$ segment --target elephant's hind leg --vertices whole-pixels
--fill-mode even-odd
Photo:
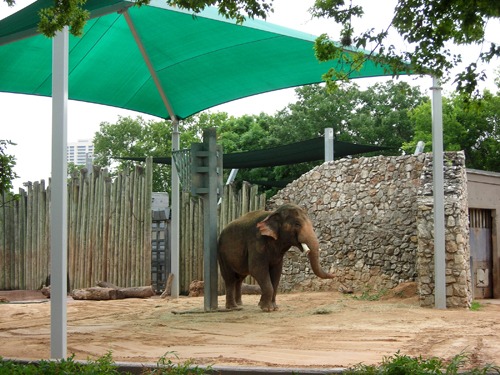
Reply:
[[[225,283],[226,301],[226,309],[234,309],[238,307],[237,301],[238,295],[238,287],[239,275],[238,275],[231,271],[227,272],[224,272],[221,267],[221,274],[223,278]],[[240,295],[239,297],[241,305],[241,287],[240,290]]]
[[[242,301],[242,283],[246,276],[238,275],[239,276],[235,284],[235,301],[238,306],[240,306],[243,304]]]
[[[238,307],[235,297],[236,287],[235,280],[231,280],[229,281],[225,280],[226,298],[226,309],[234,309]]]

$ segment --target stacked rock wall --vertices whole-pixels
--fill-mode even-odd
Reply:
[[[428,211],[432,212],[432,189],[429,193],[429,169],[432,177],[431,154],[421,154],[417,156],[379,157],[340,160],[325,163],[305,174],[282,190],[267,202],[270,210],[284,203],[293,202],[306,208],[315,226],[321,249],[321,265],[337,277],[333,280],[321,280],[312,273],[306,258],[294,247],[286,257],[280,287],[282,291],[303,290],[326,290],[345,285],[358,291],[391,289],[405,281],[419,281],[421,304],[425,306],[432,305],[433,281],[433,240],[427,241],[428,233],[432,233],[433,218],[427,215]],[[468,258],[468,238],[465,171],[463,153],[451,153],[446,156],[446,179],[447,201],[450,197],[454,201],[450,207],[446,202],[447,228],[447,266],[447,277],[448,305],[453,306],[467,305],[470,298],[470,287],[458,284],[469,283],[466,276],[468,269],[462,260]]]
[[[467,184],[464,153],[445,153],[444,179],[445,211],[445,244],[446,252],[445,256],[446,266],[446,295],[448,307],[469,307],[472,299],[470,260],[469,231],[469,226],[467,196]],[[420,304],[424,306],[434,306],[434,238],[432,158],[429,154],[423,170],[421,187],[419,191],[418,202],[419,208],[417,218],[418,237],[417,260],[416,266],[418,275]]]

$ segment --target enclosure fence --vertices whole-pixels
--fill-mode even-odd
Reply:
[[[73,174],[68,184],[68,277],[71,289],[94,287],[98,281],[106,281],[123,287],[151,285],[152,248],[151,243],[152,219],[151,214],[152,164],[149,158],[145,167],[136,166],[133,170],[121,173],[112,179],[105,168],[93,167],[91,174],[85,169]],[[50,211],[51,189],[42,181],[27,184],[26,189],[20,189],[20,200],[4,203],[0,208],[0,290],[35,290],[47,283],[50,272]],[[180,270],[180,291],[187,293],[192,280],[203,280],[203,206],[201,200],[184,192],[181,197]],[[265,194],[259,194],[257,187],[244,182],[240,190],[233,185],[225,185],[219,209],[219,231],[231,221],[250,211],[264,209],[266,202]],[[223,284],[219,278],[219,287]]]
[[[151,284],[151,216],[152,160],[148,157],[145,167],[138,166],[111,179],[106,169],[93,166],[91,174],[85,169],[73,174],[68,184],[68,277],[71,288],[81,288],[93,286],[99,281],[106,281],[125,287]],[[0,290],[11,290],[15,289],[30,290],[38,289],[45,284],[50,273],[50,211],[51,189],[42,182],[28,183],[26,189],[20,189],[20,200],[4,203],[0,209]]]

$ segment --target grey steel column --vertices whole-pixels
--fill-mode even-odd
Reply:
[[[325,153],[324,157],[324,161],[333,161],[334,159],[334,133],[333,128],[325,128],[324,139]]]
[[[171,272],[174,276],[172,281],[171,290],[171,297],[177,298],[179,297],[180,263],[180,182],[178,172],[172,157],[171,176],[171,192],[172,196],[171,219]],[[173,127],[172,132],[172,151],[178,151],[180,147],[180,139],[179,124],[176,118],[172,123]]]
[[[440,81],[435,77],[433,77],[432,96],[432,138],[433,160],[433,183],[434,205],[434,280],[435,286],[434,290],[435,304],[435,308],[440,309],[446,309],[446,292],[445,229],[444,197],[443,148],[442,100]]]
[[[51,338],[50,343],[52,359],[64,359],[67,355],[67,309],[66,305],[67,291],[67,161],[66,157],[67,151],[67,112],[68,90],[68,49],[69,42],[68,27],[64,27],[62,31],[57,32],[53,40],[52,83],[52,174],[50,186],[51,190],[51,240],[50,253],[51,275],[51,314]]]

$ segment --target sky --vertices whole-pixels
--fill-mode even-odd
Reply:
[[[45,98],[16,94],[0,93],[0,139],[10,140],[17,145],[7,147],[7,153],[16,156],[15,172],[20,176],[14,182],[15,192],[25,182],[30,181],[49,180],[51,168],[51,129],[52,125],[51,98]],[[68,143],[84,139],[92,139],[101,122],[115,123],[119,117],[130,116],[134,118],[140,116],[147,120],[161,120],[152,116],[111,107],[74,101],[68,103]],[[273,0],[274,13],[268,15],[268,22],[288,27],[316,35],[327,32],[332,39],[337,39],[341,27],[328,20],[311,19],[308,9],[313,5],[314,0]],[[224,111],[233,116],[240,116],[244,114],[257,114],[264,112],[272,115],[296,100],[293,88],[237,100],[211,109],[210,112]],[[363,19],[354,23],[355,30],[359,32],[374,26],[377,30],[388,26],[396,0],[360,0],[356,2],[364,6],[366,15]],[[32,2],[32,0],[16,0],[16,7],[8,8],[4,0],[0,0],[0,19],[4,18]],[[429,77],[417,78],[403,77],[401,79],[428,89],[432,85]],[[396,34],[391,34],[391,41],[400,49],[405,49],[405,42]],[[356,80],[362,86],[367,86],[390,78]],[[498,35],[499,23],[489,26],[491,35]],[[492,72],[500,63],[488,69]],[[453,89],[445,86],[445,93]]]

